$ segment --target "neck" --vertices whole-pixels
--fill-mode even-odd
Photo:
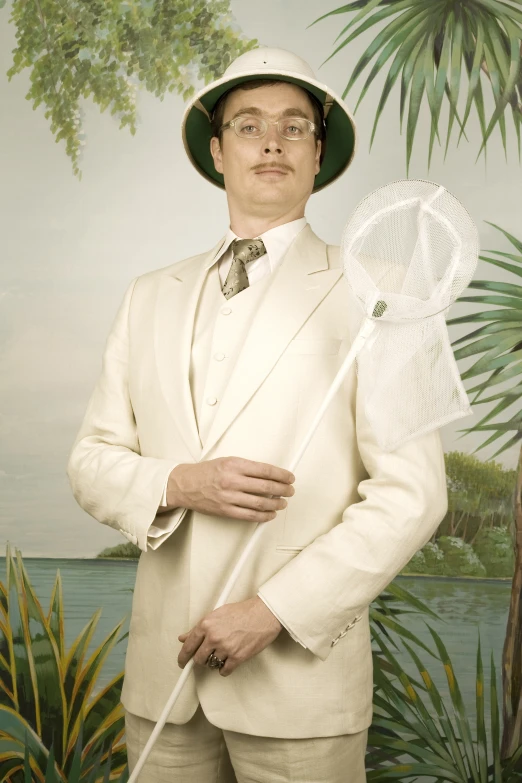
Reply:
[[[285,212],[272,215],[257,215],[246,212],[238,208],[234,208],[229,202],[230,226],[231,230],[240,238],[251,238],[259,236],[269,230],[276,227],[300,218],[304,217],[304,206],[301,205]]]

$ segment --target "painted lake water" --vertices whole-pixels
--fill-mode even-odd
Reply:
[[[428,605],[441,619],[433,620],[425,615],[409,615],[402,620],[403,624],[424,641],[431,650],[437,651],[425,622],[439,633],[451,657],[471,725],[472,737],[476,730],[475,711],[476,657],[479,631],[484,669],[488,735],[489,709],[490,658],[492,652],[497,672],[497,688],[501,695],[501,661],[511,589],[511,581],[399,576],[395,581]],[[96,611],[102,607],[102,613],[89,648],[89,653],[124,619],[120,635],[128,632],[137,561],[124,560],[24,558],[24,564],[38,599],[47,613],[57,569],[61,572],[65,617],[65,641],[68,648]],[[113,648],[104,665],[99,679],[98,690],[123,669],[127,642],[127,638]],[[451,714],[448,685],[442,664],[418,648],[414,647],[441,693]],[[407,672],[418,678],[418,673],[406,651],[401,651],[396,655]],[[0,561],[0,580],[5,583],[5,556]]]

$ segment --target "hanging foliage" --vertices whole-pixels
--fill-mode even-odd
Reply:
[[[15,25],[17,45],[13,52],[13,64],[7,73],[10,80],[26,68],[30,70],[31,86],[26,96],[36,109],[42,103],[56,141],[63,140],[75,174],[81,179],[79,162],[85,141],[82,125],[81,99],[91,99],[103,112],[107,109],[120,120],[120,128],[127,126],[134,136],[136,129],[136,92],[139,85],[161,99],[169,92],[180,93],[185,100],[193,94],[197,81],[206,83],[220,76],[229,64],[242,53],[258,45],[257,40],[246,39],[232,19],[228,0],[91,0],[13,0],[10,21]]]

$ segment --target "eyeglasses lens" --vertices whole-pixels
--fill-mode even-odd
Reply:
[[[277,124],[280,135],[285,138],[290,139],[303,139],[308,137],[311,132],[311,127],[309,121],[303,118],[286,117],[279,120]],[[265,135],[268,125],[268,123],[262,118],[254,116],[248,117],[240,117],[236,119],[234,126],[237,136],[244,138],[260,138]]]

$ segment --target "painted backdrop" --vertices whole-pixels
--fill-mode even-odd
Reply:
[[[450,503],[447,517],[431,540],[372,607],[375,666],[375,720],[369,737],[368,779],[508,781],[522,778],[522,672],[519,601],[522,579],[521,441],[522,257],[520,130],[522,115],[522,6],[519,0],[358,0],[338,8],[315,0],[266,0],[261,5],[243,0],[119,0],[84,2],[77,0],[0,1],[0,532],[7,547],[0,607],[0,780],[23,781],[23,747],[31,747],[33,768],[45,769],[52,743],[60,772],[70,777],[82,720],[91,743],[81,759],[86,776],[97,754],[119,776],[126,764],[119,695],[121,672],[96,690],[96,679],[123,626],[113,627],[87,661],[88,625],[69,648],[62,621],[61,576],[42,584],[43,609],[16,549],[20,550],[37,580],[37,558],[94,558],[101,553],[138,557],[118,533],[94,522],[74,503],[65,472],[68,454],[99,371],[105,340],[127,284],[133,277],[212,247],[228,226],[225,195],[196,174],[184,154],[179,131],[184,101],[201,83],[216,78],[239,53],[259,44],[287,48],[307,59],[318,77],[342,95],[355,112],[360,144],[353,164],[342,178],[310,199],[306,217],[323,240],[337,244],[349,215],[360,199],[376,187],[407,176],[439,181],[464,203],[479,227],[482,254],[473,283],[448,314],[449,332],[475,415],[442,428]],[[459,640],[456,627],[413,633],[408,625],[408,611],[431,617],[434,605],[420,599],[428,580],[437,595],[468,579],[474,627],[489,629],[485,602],[473,600],[484,587],[503,590],[502,642],[482,660],[476,635],[465,668],[474,690],[465,704],[447,650]],[[444,693],[426,671],[435,656],[447,676]],[[45,675],[33,646],[36,634],[44,650]],[[44,688],[45,677],[52,677],[53,689]]]

